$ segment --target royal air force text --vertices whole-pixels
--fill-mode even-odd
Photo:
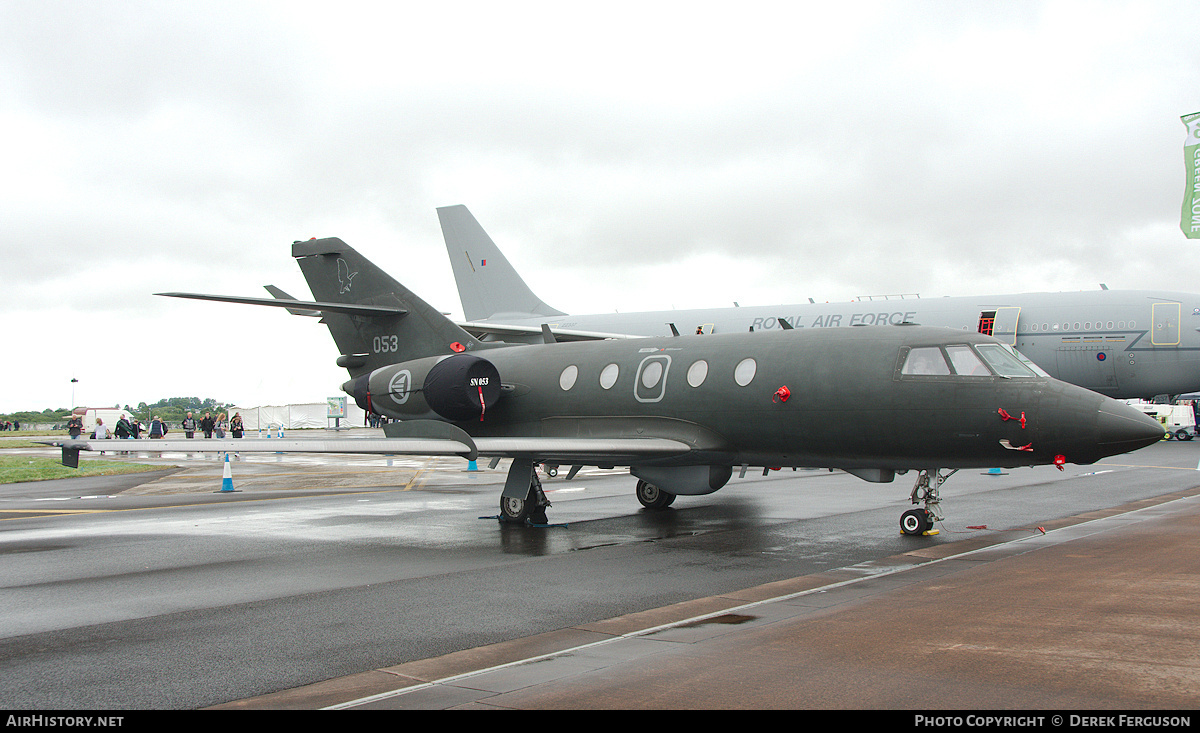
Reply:
[[[862,325],[896,325],[907,322],[913,322],[916,317],[915,312],[902,312],[856,313],[845,318],[843,313],[813,316],[807,323],[805,317],[798,316],[778,318],[770,317],[761,317],[753,319],[751,326],[756,330],[768,330],[781,327],[777,321],[781,320],[794,328],[827,328]]]

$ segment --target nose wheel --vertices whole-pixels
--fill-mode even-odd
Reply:
[[[928,511],[923,509],[912,509],[905,512],[901,515],[900,522],[902,533],[908,535],[921,535],[933,528],[933,520]]]
[[[933,532],[934,523],[945,519],[940,511],[940,486],[956,472],[957,468],[944,473],[940,469],[925,470],[920,471],[910,496],[911,503],[925,506],[908,510],[901,515],[900,525],[903,535],[918,536]]]

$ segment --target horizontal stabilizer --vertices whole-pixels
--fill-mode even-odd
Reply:
[[[407,309],[389,306],[306,301],[278,298],[260,298],[172,292],[155,294],[161,296],[256,305],[262,305],[287,308],[291,312],[298,310],[329,312],[371,317],[390,316],[402,316],[408,313]]]
[[[270,285],[265,285],[264,288],[276,299],[288,301],[297,301],[292,296],[276,286]],[[313,317],[321,317],[322,313],[318,310],[301,309],[288,307],[288,312],[294,315]]]

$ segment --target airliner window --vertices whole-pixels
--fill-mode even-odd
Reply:
[[[991,373],[975,353],[967,345],[947,346],[946,350],[954,370],[958,375],[991,377]]]
[[[905,375],[949,375],[951,372],[942,355],[941,350],[937,347],[924,347],[911,349],[900,372]]]
[[[1036,376],[1033,371],[1024,365],[1017,357],[1002,346],[997,344],[977,344],[976,347],[980,354],[996,373],[1004,377],[1031,377]]]
[[[705,381],[708,371],[708,365],[706,361],[702,360],[698,360],[689,367],[687,374],[687,380],[690,386],[695,387],[699,387]]]

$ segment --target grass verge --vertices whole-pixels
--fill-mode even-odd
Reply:
[[[0,484],[90,476],[102,476],[162,470],[168,466],[133,463],[100,459],[81,459],[79,469],[74,469],[63,466],[57,459],[38,456],[17,454],[19,455],[0,455]]]

